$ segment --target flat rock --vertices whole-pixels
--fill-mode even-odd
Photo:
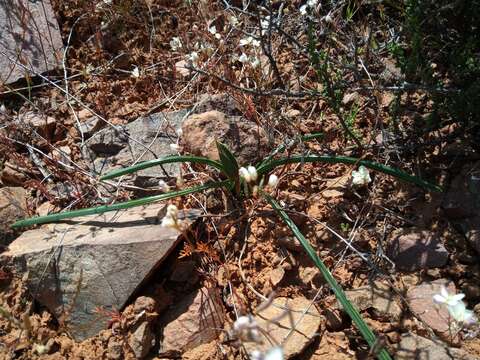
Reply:
[[[394,293],[390,290],[389,286],[379,282],[375,282],[370,285],[360,287],[354,290],[350,290],[345,292],[348,299],[357,307],[360,312],[371,308],[375,316],[375,317],[381,320],[394,320],[396,321],[400,319],[402,314],[402,310],[398,304]]]
[[[265,131],[255,123],[249,121],[245,118],[241,116],[228,116],[218,110],[213,110],[202,113],[189,116],[182,125],[183,134],[182,139],[183,151],[194,155],[207,157],[214,160],[218,160],[219,156],[216,146],[216,141],[224,143],[232,152],[235,155],[240,166],[251,164],[255,164],[268,154],[268,150],[269,144],[267,135]]]
[[[415,271],[421,269],[440,267],[444,266],[448,262],[449,253],[442,243],[440,237],[429,231],[414,229],[409,229],[405,231],[394,232],[389,242],[387,249],[387,253],[390,258],[395,264],[398,269],[408,271]]]
[[[413,359],[418,360],[474,360],[477,358],[460,349],[450,348],[447,345],[440,341],[434,341],[412,334],[403,334],[400,342],[396,347],[395,359],[402,360],[409,360]]]
[[[27,204],[26,199],[26,191],[21,187],[5,187],[0,189],[0,245],[6,245],[12,234],[12,231],[9,226],[16,221],[26,216],[27,209],[26,208]]]
[[[0,57],[0,83],[8,84],[24,77],[27,71],[33,76],[38,73],[43,73],[53,69],[60,64],[61,52],[63,45],[58,25],[49,0],[31,1],[21,0],[7,1],[0,4],[0,46],[1,50]],[[16,63],[24,63],[27,70]]]
[[[179,241],[178,233],[174,229],[162,228],[158,223],[158,213],[164,208],[164,204],[153,204],[146,207],[140,207],[93,216],[81,217],[63,223],[47,224],[38,229],[26,231],[9,246],[9,250],[2,255],[13,258],[20,274],[27,273],[27,286],[34,297],[45,306],[59,319],[65,321],[71,335],[77,340],[82,340],[96,334],[106,326],[106,322],[98,320],[99,316],[95,311],[98,306],[106,310],[120,309],[125,306],[128,299],[143,283]],[[199,212],[191,210],[179,214],[194,220]]]
[[[261,311],[255,316],[255,320],[260,328],[278,343],[282,345],[285,359],[291,358],[303,352],[306,347],[313,341],[314,341],[323,319],[317,309],[308,299],[301,297],[291,299],[283,297],[274,299],[271,305]],[[244,343],[246,350],[250,353],[254,350],[259,350],[265,353],[271,346],[269,340],[264,338],[263,344],[249,343]],[[291,316],[286,315],[288,310]]]
[[[165,315],[160,319],[160,323],[164,324],[160,334],[161,341],[160,345],[159,356],[172,356],[176,357],[203,344],[206,344],[216,339],[219,335],[225,320],[225,311],[221,301],[219,292],[213,288],[202,288],[187,295],[179,302],[174,304],[173,308],[167,310]]]
[[[170,144],[175,143],[178,139],[177,131],[180,127],[183,120],[188,115],[188,109],[167,113],[158,113],[140,118],[124,126],[109,127],[99,131],[86,141],[86,146],[83,150],[84,156],[94,164],[93,171],[99,174],[104,174],[116,168],[131,166],[134,162],[147,161],[160,157],[173,154]],[[136,172],[136,177],[161,178],[171,176],[176,177],[179,173],[179,164],[167,164],[163,166],[165,174],[160,167],[154,167]]]
[[[439,279],[432,282],[420,284],[411,288],[407,291],[407,300],[412,311],[418,317],[437,333],[437,335],[446,341],[450,342],[455,341],[451,337],[449,323],[450,325],[450,316],[446,306],[435,304],[433,300],[433,296],[440,293],[442,285],[446,287],[449,293],[453,294],[457,292],[456,288],[453,282],[443,279]]]

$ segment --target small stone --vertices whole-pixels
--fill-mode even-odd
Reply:
[[[372,309],[375,318],[382,320],[399,320],[402,314],[402,310],[396,301],[396,297],[389,287],[389,286],[379,282],[375,282],[371,285],[364,286],[353,290],[346,291],[345,293],[348,299],[361,311]]]
[[[188,62],[184,60],[181,60],[175,63],[175,69],[176,71],[180,76],[185,78],[186,77],[190,76],[191,72],[187,67],[188,66]]]
[[[356,103],[359,99],[359,94],[356,92],[351,93],[345,94],[342,100],[342,104],[345,105],[347,105],[351,103]]]
[[[225,320],[225,312],[219,295],[217,290],[213,288],[203,288],[191,293],[175,304],[171,310],[166,312],[160,322],[165,325],[161,331],[161,340],[159,356],[177,356],[200,345],[208,343],[217,338]]]
[[[13,232],[10,227],[14,222],[26,216],[27,212],[27,208],[26,191],[20,187],[5,187],[0,189],[0,245],[7,245],[7,242],[11,240]]]
[[[272,304],[259,312],[254,318],[260,328],[264,329],[276,342],[283,345],[284,358],[289,359],[297,355],[302,353],[309,344],[314,341],[321,324],[323,320],[317,309],[308,299],[301,297],[290,299],[284,297],[280,297],[273,300]],[[265,337],[263,344],[247,343],[243,343],[248,352],[255,350],[265,351],[271,346],[269,341]],[[290,316],[284,316],[290,308]],[[295,330],[291,329],[293,323]]]
[[[436,332],[443,340],[454,343],[458,341],[458,337],[452,338],[450,330],[450,316],[447,307],[434,303],[433,296],[440,293],[442,286],[445,286],[450,294],[458,293],[453,282],[444,279],[440,279],[427,283],[423,283],[419,285],[409,288],[407,292],[407,300],[413,313],[417,316]]]
[[[20,116],[20,120],[25,124],[27,124],[35,128],[39,133],[43,137],[50,138],[53,134],[55,128],[56,120],[52,117],[37,113],[29,111]]]
[[[450,348],[445,344],[439,341],[434,342],[434,341],[418,336],[414,334],[409,333],[402,335],[401,340],[396,347],[395,360],[413,360],[411,359],[419,360],[474,360],[477,358],[460,349]]]
[[[302,252],[303,248],[301,244],[297,238],[293,236],[285,236],[278,238],[278,240],[279,244],[283,246],[289,250],[297,252]]]
[[[137,359],[143,359],[149,352],[155,343],[154,339],[154,335],[152,331],[148,322],[142,322],[129,337],[128,342],[130,347],[134,353]]]
[[[108,340],[107,351],[107,355],[108,359],[117,360],[119,360],[123,358],[123,346],[122,341],[116,338],[117,337],[112,337]]]
[[[306,267],[300,266],[299,271],[299,276],[302,283],[308,286],[312,286],[314,288],[318,288],[318,286],[321,286],[322,282],[324,282],[320,272],[318,268],[316,267]]]
[[[326,319],[326,325],[328,330],[331,331],[338,331],[343,329],[344,328],[343,324],[343,320],[340,311],[336,309],[325,309],[323,313]]]
[[[415,271],[420,269],[440,267],[444,266],[448,260],[449,254],[437,235],[429,231],[413,229],[406,231],[394,232],[392,241],[390,239],[387,249],[387,253],[398,269],[408,271]]]
[[[276,267],[270,271],[270,281],[273,286],[277,286],[282,280],[285,274],[285,270],[281,267]]]
[[[476,300],[480,299],[480,283],[478,279],[466,279],[464,283],[461,286],[461,292],[465,294],[467,300]]]
[[[133,309],[136,314],[138,314],[142,312],[143,311],[150,313],[151,313],[155,312],[156,304],[155,300],[153,298],[145,296],[139,296],[135,301]]]

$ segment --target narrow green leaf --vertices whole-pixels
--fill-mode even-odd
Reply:
[[[335,279],[329,270],[317,254],[312,246],[287,214],[273,198],[267,194],[263,194],[272,207],[292,231],[295,236],[299,241],[309,256],[320,270],[326,281],[327,281],[339,302],[351,318],[353,322],[369,345],[372,349],[377,343],[377,339],[372,331],[364,321],[358,311],[347,298],[344,292]],[[378,358],[382,360],[388,360],[392,358],[384,348],[377,355]]]
[[[187,155],[171,155],[169,156],[163,157],[156,159],[139,163],[130,167],[115,170],[105,175],[100,177],[100,180],[106,180],[114,178],[132,173],[148,168],[165,164],[171,163],[192,162],[190,163],[204,164],[209,165],[216,168],[222,172],[224,172],[222,165],[218,162],[204,157],[200,157]]]
[[[171,192],[163,194],[151,196],[110,205],[104,205],[96,207],[76,210],[65,212],[30,218],[18,221],[11,225],[12,228],[17,228],[47,223],[56,222],[65,219],[114,211],[125,209],[138,206],[141,206],[155,202],[193,193],[208,189],[223,187],[228,185],[229,181],[225,180],[226,181],[209,183],[202,185],[178,191]]]
[[[341,156],[315,155],[293,155],[292,157],[276,159],[260,166],[257,170],[258,174],[261,175],[268,173],[276,167],[287,164],[296,163],[317,162],[336,163],[340,163],[358,165],[362,165],[366,167],[395,177],[401,180],[412,183],[433,191],[439,192],[443,191],[441,187],[435,184],[426,181],[416,176],[410,175],[398,169],[389,167],[376,162],[349,157]]]
[[[239,166],[235,157],[227,147],[227,146],[217,141],[216,144],[220,159],[222,165],[225,172],[225,175],[231,179],[236,181],[238,177]]]

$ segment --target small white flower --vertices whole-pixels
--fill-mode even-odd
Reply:
[[[140,72],[138,67],[136,66],[135,66],[131,73],[133,77],[138,78],[140,77]]]
[[[180,128],[176,130],[176,133],[178,137],[181,137],[183,135],[183,131],[182,128]]]
[[[187,55],[187,60],[192,63],[192,65],[196,66],[198,62],[199,58],[198,52],[194,51]]]
[[[323,20],[327,23],[332,23],[333,21],[333,19],[331,15],[329,14],[331,13],[327,14],[324,18],[323,16]]]
[[[170,191],[170,188],[168,184],[163,180],[159,180],[159,184],[158,182],[159,187],[162,192],[166,192]]]
[[[318,3],[318,0],[308,0],[307,3],[308,6],[314,8],[312,7],[316,7]]]
[[[352,184],[356,186],[364,186],[368,185],[369,182],[371,182],[371,178],[368,170],[365,166],[361,165],[358,170],[359,171],[352,171]]]
[[[233,328],[235,331],[239,332],[258,326],[253,318],[254,317],[249,316],[240,316],[234,323]]]
[[[246,168],[242,167],[239,170],[239,176],[243,178],[247,183],[251,182],[251,179],[249,171]]]
[[[171,217],[167,216],[165,216],[162,220],[161,225],[162,227],[171,228],[177,228],[177,224],[176,220]]]
[[[4,114],[8,113],[7,112],[6,108],[4,104],[1,104],[0,107],[0,113]]]
[[[305,5],[302,5],[299,9],[300,14],[303,16],[307,15],[308,12],[307,11],[308,7],[306,3]]]
[[[170,42],[171,49],[174,51],[176,51],[181,48],[183,47],[182,43],[179,37],[173,37]]]
[[[251,45],[252,43],[252,46],[256,47],[260,47],[261,43],[259,40],[253,39]]]
[[[167,206],[167,208],[166,217],[177,218],[178,214],[178,209],[176,205],[171,204]]]
[[[266,353],[264,354],[258,350],[255,350],[250,353],[250,359],[255,360],[282,360],[284,359],[283,355],[283,351],[282,348],[277,346],[272,348]]]
[[[171,143],[169,146],[172,151],[178,152],[180,148],[180,146],[179,145],[175,143]]]
[[[232,17],[229,17],[229,22],[231,26],[236,27],[239,23],[238,19],[234,16],[230,16]]]
[[[473,311],[466,309],[466,304],[462,301],[460,301],[455,303],[455,305],[450,305],[448,306],[448,310],[453,319],[459,323],[461,323],[465,325],[471,325],[477,322],[477,319],[474,314]]]
[[[214,26],[212,26],[207,30],[213,35],[215,35],[217,32],[215,24]]]
[[[240,57],[238,59],[242,64],[243,62],[243,64],[248,62],[249,61],[248,56],[244,53],[242,53]]]
[[[257,180],[258,176],[256,168],[253,166],[248,166],[247,169],[250,175],[251,181],[253,181],[253,182]]]
[[[440,294],[435,294],[433,297],[433,301],[438,304],[445,304],[449,306],[449,307],[453,307],[457,305],[458,303],[462,303],[461,300],[466,296],[462,293],[458,294],[452,294],[454,295],[449,294],[447,289],[443,286],[442,286],[440,290]]]
[[[239,41],[239,46],[243,46],[250,45],[253,40],[254,39],[250,36],[251,37],[244,38]]]
[[[271,188],[275,188],[277,185],[279,181],[278,176],[274,174],[271,174],[269,177],[268,182],[268,186]]]
[[[255,69],[256,68],[259,66],[260,66],[261,62],[260,61],[257,57],[253,57],[250,61],[251,66]]]

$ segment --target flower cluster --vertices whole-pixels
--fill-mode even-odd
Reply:
[[[162,219],[161,226],[163,227],[172,228],[182,232],[182,228],[183,222],[178,219],[178,210],[177,206],[170,204],[172,205],[168,205],[166,214],[164,218]]]
[[[258,176],[256,168],[253,166],[248,166],[247,168],[243,167],[242,166],[239,170],[239,173],[240,177],[244,179],[247,183],[253,183],[257,181]]]
[[[477,319],[473,311],[467,309],[465,303],[461,300],[466,296],[463,294],[449,294],[447,289],[443,286],[442,286],[439,294],[435,294],[433,297],[433,301],[438,304],[446,305],[450,315],[460,326],[465,326],[467,327],[476,323]]]
[[[365,166],[361,165],[358,170],[359,171],[352,171],[352,184],[355,186],[364,186],[369,185],[367,184],[371,182],[371,178],[368,170]]]
[[[241,340],[247,342],[252,342],[261,343],[260,332],[258,325],[255,320],[251,315],[246,316],[240,316],[234,323],[233,328],[233,332],[236,337]],[[249,355],[251,360],[283,360],[283,351],[281,347],[275,346],[270,349],[265,353],[258,350],[252,351]]]
[[[258,51],[261,45],[260,41],[251,36],[247,36],[249,37],[244,38],[239,41],[239,46],[242,47],[242,54],[238,57],[238,61],[239,61],[243,64],[251,63],[250,64],[253,68],[257,68],[261,63],[258,56]]]
[[[300,10],[301,15],[307,15],[308,11],[308,10],[316,8],[318,4],[318,0],[308,0],[305,4],[300,7],[299,12]]]

